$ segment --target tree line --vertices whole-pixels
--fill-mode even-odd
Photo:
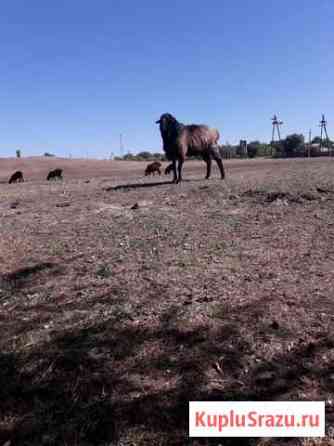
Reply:
[[[294,133],[289,135],[284,139],[279,142],[266,143],[256,140],[249,142],[246,146],[242,144],[232,145],[227,143],[220,146],[221,153],[224,158],[244,158],[269,157],[278,158],[316,156],[328,155],[334,148],[334,144],[332,140],[322,141],[322,146],[328,148],[327,152],[321,150],[321,138],[318,136],[311,141],[311,145],[306,143],[303,135]],[[166,161],[165,154],[160,152],[143,151],[136,154],[128,153],[123,156],[115,156],[113,160],[136,161],[152,161],[157,160],[162,161]],[[190,159],[202,159],[195,156]]]
[[[309,156],[313,157],[334,154],[334,142],[330,140],[321,140],[320,136],[316,136],[310,143],[306,143],[303,135],[294,133],[289,135],[284,139],[278,142],[266,143],[255,140],[248,143],[246,145],[242,144],[232,145],[228,143],[220,145],[221,154],[223,158],[244,158],[267,157],[279,158],[296,157],[304,157]],[[161,152],[142,151],[136,154],[128,153],[122,156],[117,156],[113,157],[114,160],[133,161],[167,161],[165,154]],[[43,156],[48,157],[54,157],[55,155],[46,151]],[[19,158],[22,156],[21,150],[16,150],[16,157]],[[203,159],[199,156],[194,156],[189,159]],[[322,146],[326,150],[321,150]]]

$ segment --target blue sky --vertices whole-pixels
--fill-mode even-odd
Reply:
[[[160,134],[154,122],[163,112],[171,112],[183,123],[206,123],[220,129],[222,142],[235,143],[244,138],[269,141],[271,134],[271,116],[276,112],[283,121],[282,136],[294,132],[319,134],[317,124],[324,112],[328,120],[329,136],[334,137],[334,59],[334,4],[333,0],[304,1],[298,0],[265,1],[257,0],[167,1],[89,0],[12,0],[3,2],[0,17],[0,156],[13,156],[17,147],[22,150],[23,156],[36,155],[49,151],[61,156],[85,156],[101,158],[119,152],[119,134],[123,135],[124,151],[161,150]]]

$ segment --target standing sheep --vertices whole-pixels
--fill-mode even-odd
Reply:
[[[160,125],[161,136],[163,140],[163,148],[168,159],[172,162],[172,166],[174,177],[173,182],[178,183],[182,181],[182,169],[186,156],[201,155],[207,166],[206,180],[210,177],[211,171],[212,158],[216,161],[220,171],[222,180],[225,178],[225,174],[222,159],[219,151],[218,140],[220,135],[217,129],[211,128],[205,125],[185,125],[179,122],[170,113],[164,113],[156,123]],[[178,160],[178,169],[175,167]]]

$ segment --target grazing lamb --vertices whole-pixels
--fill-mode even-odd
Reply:
[[[159,162],[154,162],[148,165],[147,166],[145,172],[145,176],[151,175],[151,174],[155,175],[156,171],[160,176],[161,174],[161,169],[160,171],[161,163]]]
[[[57,169],[50,171],[47,177],[47,181],[53,180],[57,180],[57,179],[61,180],[63,179],[62,174],[62,169],[58,169],[57,167]]]
[[[165,175],[169,175],[173,170],[173,163],[169,164],[165,169]]]
[[[19,182],[24,182],[24,180],[23,175],[21,171],[15,171],[17,172],[13,173],[9,180],[9,184]]]
[[[211,171],[212,158],[216,161],[220,171],[222,180],[225,178],[225,174],[223,164],[218,145],[219,134],[218,130],[209,127],[205,125],[185,125],[179,122],[170,113],[164,113],[156,123],[160,125],[160,130],[163,143],[163,148],[168,159],[172,162],[172,166],[174,177],[173,182],[178,183],[182,181],[182,169],[186,156],[201,155],[207,166],[206,180],[210,177]],[[175,167],[178,160],[178,169]]]

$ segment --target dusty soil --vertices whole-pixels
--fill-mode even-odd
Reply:
[[[215,169],[210,181],[204,181],[205,165],[200,162],[186,162],[183,185],[169,184],[167,176],[144,178],[145,163],[31,158],[18,160],[0,160],[0,214],[0,445],[120,445],[125,446],[166,445],[330,445],[332,440],[280,439],[236,439],[188,440],[188,400],[326,400],[326,429],[334,428],[334,295],[334,159],[225,161],[227,180],[221,182]],[[49,168],[63,167],[65,181],[48,183],[45,179]],[[5,184],[13,170],[23,170],[26,183],[10,185]]]

